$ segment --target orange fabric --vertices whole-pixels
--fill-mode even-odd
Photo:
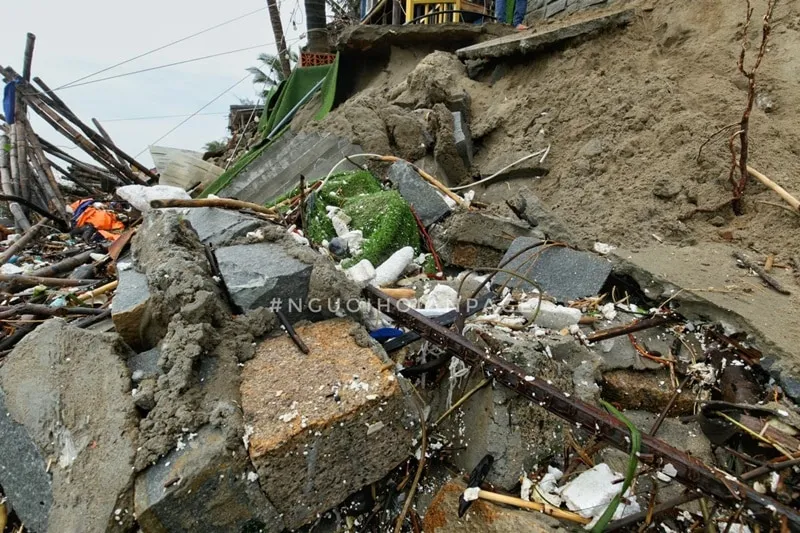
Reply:
[[[102,235],[107,239],[112,241],[117,239],[119,235],[111,232],[124,230],[125,226],[117,217],[113,212],[97,209],[90,206],[83,211],[76,221],[76,227],[82,227],[88,224],[93,226]],[[81,204],[80,200],[70,205],[73,211]]]

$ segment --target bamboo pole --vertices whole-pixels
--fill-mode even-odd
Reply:
[[[98,282],[98,280],[72,279],[43,277],[24,275],[8,275],[0,274],[0,282],[7,282],[30,286],[41,285],[57,287],[71,287],[85,285],[90,285]]]
[[[14,193],[9,166],[9,155],[5,148],[9,141],[8,137],[4,135],[0,135],[0,182],[4,194],[11,195]],[[19,203],[11,201],[9,201],[9,208],[15,220],[17,227],[23,231],[27,231],[31,229],[31,224],[28,219]]]
[[[130,177],[137,183],[143,185],[147,185],[146,181],[142,180],[131,171],[124,162],[126,162],[144,174],[151,179],[157,180],[158,178],[151,170],[123,151],[112,142],[110,138],[97,133],[79,119],[75,113],[67,106],[65,102],[58,97],[41,78],[35,76],[34,80],[57,105],[55,109],[63,114],[66,118],[72,122],[99,147],[107,151],[118,158],[122,167],[127,169]],[[35,87],[29,86],[35,93],[33,94],[42,95]]]
[[[478,498],[483,500],[506,504],[530,510],[537,511],[552,517],[568,520],[582,524],[589,524],[591,520],[573,512],[563,510],[559,508],[546,504],[524,500],[517,498],[487,491],[478,490]]]
[[[64,204],[59,200],[60,194],[57,194],[58,186],[54,190],[44,169],[34,154],[30,154],[30,162],[33,168],[33,172],[28,172],[34,176],[46,201],[41,205],[47,205],[51,212],[57,213],[63,221],[68,223],[69,219]]]
[[[46,277],[50,277],[68,272],[90,261],[91,259],[91,255],[99,251],[95,249],[91,249],[48,266],[35,270],[29,274],[33,276]]]
[[[44,120],[60,133],[74,142],[88,154],[104,166],[113,172],[117,172],[123,177],[125,182],[146,184],[128,169],[120,165],[109,153],[97,146],[77,131],[60,116],[47,102],[52,102],[51,98],[41,97],[37,89],[28,83],[18,87],[17,95],[23,97],[26,103]],[[18,75],[11,66],[3,68],[0,64],[0,69],[6,82],[16,79]]]
[[[49,163],[44,154],[42,146],[26,118],[26,127],[27,141],[31,147],[30,159],[37,172],[40,168],[50,186],[53,192],[53,201],[59,214],[65,221],[69,221],[66,211],[66,203],[64,198],[60,191],[59,187]]]
[[[79,301],[84,301],[92,299],[96,296],[109,292],[117,288],[120,281],[117,280],[101,286],[93,290],[91,290],[81,294],[77,297]]]
[[[97,192],[81,181],[74,177],[73,173],[68,172],[68,171],[50,159],[46,159],[48,164],[54,169],[61,173],[65,178],[71,181],[88,193],[89,195],[93,195],[97,193]]]
[[[747,165],[747,170],[749,174],[757,179],[768,188],[776,193],[785,201],[789,204],[794,211],[800,212],[800,200],[797,199],[776,183],[749,165]]]
[[[17,156],[18,172],[20,187],[20,196],[28,200],[32,200],[32,188],[30,182],[30,175],[28,163],[26,140],[26,127],[24,119],[27,111],[24,103],[19,96],[19,92],[17,90],[17,105],[15,115],[15,130],[17,149]]]
[[[9,154],[9,162],[10,178],[13,186],[14,194],[18,196],[24,197],[21,193],[18,170],[19,171],[17,151],[17,131],[16,124],[11,124],[10,128],[9,145],[10,143]]]
[[[23,72],[22,77],[26,82],[30,82],[31,76],[31,72],[33,55],[35,43],[36,36],[31,33],[27,33],[25,51],[24,50],[23,68]]]
[[[102,125],[96,118],[91,118],[92,122],[95,126],[102,137],[110,144],[114,145],[113,141],[108,133]],[[116,157],[119,162],[123,165],[127,166],[124,159],[117,155]],[[44,86],[43,82],[37,78],[40,84]]]
[[[0,265],[4,264],[12,257],[26,246],[38,233],[41,230],[45,227],[46,219],[43,219],[26,231],[26,233],[19,238],[0,255]]]

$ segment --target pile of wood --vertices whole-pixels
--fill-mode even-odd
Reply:
[[[110,192],[116,186],[130,184],[145,184],[158,178],[153,172],[116,146],[98,121],[93,119],[95,130],[79,119],[62,99],[39,77],[30,77],[35,39],[34,34],[28,34],[25,51],[23,68],[21,76],[11,67],[0,66],[0,74],[5,83],[15,85],[13,116],[0,118],[0,143],[9,149],[0,151],[0,165],[3,199],[9,203],[9,208],[19,229],[28,231],[31,227],[31,212],[48,212],[58,221],[68,224],[70,219],[65,198],[54,171],[58,171],[67,182],[62,182],[66,190],[79,191],[91,196],[103,192]],[[54,144],[43,139],[35,133],[28,118],[28,111],[33,112],[92,158],[98,165],[89,164],[65,153]]]

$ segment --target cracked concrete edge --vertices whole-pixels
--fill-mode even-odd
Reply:
[[[637,283],[647,298],[658,303],[663,303],[668,299],[680,304],[680,313],[688,318],[705,318],[728,325],[739,331],[744,331],[755,340],[762,354],[770,353],[762,359],[763,366],[793,400],[800,401],[800,368],[791,364],[793,355],[777,344],[753,321],[732,310],[724,308],[694,291],[662,278],[621,256],[619,251],[614,251],[609,256],[613,264],[612,275],[627,276]]]

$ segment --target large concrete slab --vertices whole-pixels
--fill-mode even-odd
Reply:
[[[800,312],[800,291],[794,290],[797,286],[790,273],[782,269],[773,269],[772,274],[794,293],[783,295],[764,285],[760,278],[737,266],[732,254],[742,248],[723,243],[705,243],[696,246],[682,247],[658,245],[634,251],[616,250],[613,254],[618,262],[614,269],[616,273],[634,278],[648,297],[657,302],[663,302],[669,298],[680,305],[679,312],[689,318],[700,317],[722,322],[737,331],[744,331],[751,335],[751,340],[764,355],[763,366],[767,367],[788,394],[796,399],[800,398],[800,334],[796,318]],[[751,259],[761,259],[754,253],[750,252]]]
[[[302,174],[309,180],[324,177],[336,164],[347,156],[362,152],[362,148],[344,139],[326,133],[302,132],[297,134],[286,133],[230,181],[230,183],[219,192],[219,196],[233,198],[260,204],[266,203],[291,190],[299,185],[298,178]]]
[[[632,20],[635,10],[631,8],[581,20],[577,22],[560,22],[540,28],[502,37],[486,42],[473,45],[457,50],[458,57],[462,59],[479,59],[498,58],[521,54],[531,54],[547,46],[590,33],[627,24]]]
[[[296,328],[311,352],[304,355],[286,335],[267,340],[258,346],[255,358],[247,362],[242,372],[242,406],[249,442],[250,457],[257,471],[261,488],[282,515],[287,528],[294,529],[314,520],[321,513],[340,503],[362,487],[378,480],[407,457],[412,450],[413,433],[410,429],[414,419],[399,379],[395,376],[383,350],[371,344],[368,333],[352,320],[336,319]]]
[[[450,212],[450,208],[438,192],[415,171],[412,166],[404,162],[396,162],[389,169],[388,178],[398,189],[401,195],[416,212],[423,224],[427,227],[443,218]]]
[[[440,50],[453,50],[485,40],[512,33],[514,30],[509,26],[493,23],[480,25],[458,24],[416,24],[399,26],[395,25],[353,25],[344,29],[337,42],[337,50],[344,52],[358,52],[387,50],[392,47],[423,47]]]

